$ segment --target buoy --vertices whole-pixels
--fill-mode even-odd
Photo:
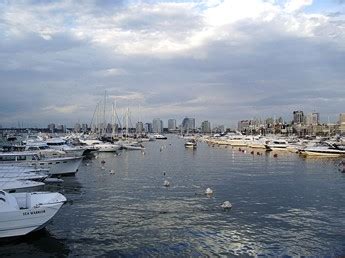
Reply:
[[[261,155],[260,152],[257,152],[257,155]]]
[[[110,174],[115,174],[115,170],[110,170]]]
[[[85,166],[89,166],[89,163],[86,163]]]
[[[107,163],[103,160],[100,162],[103,164]]]
[[[274,154],[273,157],[278,157],[278,154]]]
[[[251,154],[254,155],[254,151],[251,151]]]
[[[105,167],[103,166],[100,168],[103,170],[105,170]]]
[[[232,204],[228,201],[227,201],[223,202],[224,203],[220,206],[224,209],[231,209],[232,208]]]
[[[163,171],[163,175],[165,176],[166,175],[166,171]]]
[[[145,152],[143,151],[141,151],[142,155],[145,155]]]
[[[240,151],[242,151],[240,147],[239,150]]]
[[[243,153],[246,153],[246,150],[243,150]]]
[[[170,182],[166,180],[165,180],[163,184],[165,187],[169,187],[170,186]]]
[[[213,194],[213,190],[211,188],[207,188],[205,192],[206,195],[212,195]]]

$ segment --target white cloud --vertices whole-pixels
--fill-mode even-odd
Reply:
[[[307,6],[309,6],[313,4],[313,0],[288,0],[285,5],[284,7],[287,12],[294,12],[298,11]]]

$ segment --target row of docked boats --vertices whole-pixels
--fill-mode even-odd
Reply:
[[[306,156],[325,156],[334,157],[345,156],[345,141],[343,138],[333,139],[316,138],[312,139],[303,139],[272,136],[246,136],[239,133],[230,133],[225,135],[219,136],[221,135],[210,137],[201,137],[200,139],[210,144],[225,145],[236,147],[247,147],[257,149],[262,149],[267,151],[276,150],[284,150],[292,152],[299,153]]]

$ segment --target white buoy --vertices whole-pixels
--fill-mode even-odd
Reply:
[[[220,206],[224,209],[231,209],[232,208],[232,204],[228,201],[227,201],[223,202],[224,203]]]
[[[170,186],[170,182],[167,180],[165,180],[163,184],[165,187],[169,187]]]
[[[115,170],[110,170],[110,174],[115,174]]]
[[[98,155],[95,155],[95,159],[98,159]]]
[[[100,168],[103,170],[105,170],[105,167],[103,166]]]
[[[87,166],[89,166],[89,163],[84,164]]]
[[[207,188],[205,192],[206,195],[212,195],[213,194],[213,190],[211,188]]]

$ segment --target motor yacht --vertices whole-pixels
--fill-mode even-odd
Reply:
[[[31,232],[39,230],[45,227],[52,219],[66,201],[66,199],[61,193],[40,192],[26,193],[9,193],[5,191],[0,191],[0,238],[13,237],[26,235]]]

